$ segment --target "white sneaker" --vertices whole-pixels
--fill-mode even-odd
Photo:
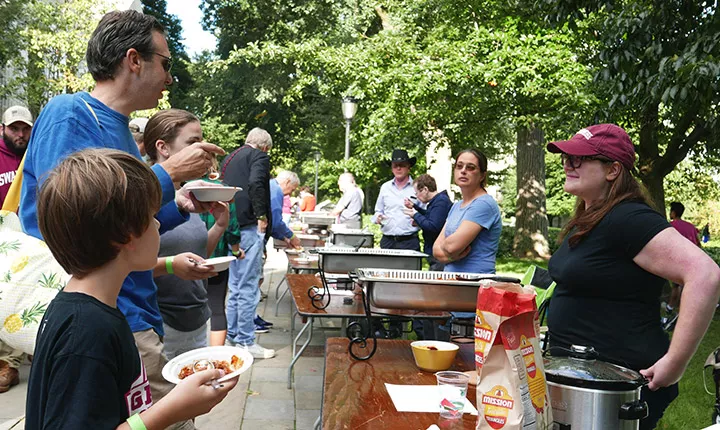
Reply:
[[[255,358],[262,359],[274,358],[275,354],[275,350],[265,348],[256,343],[252,344],[253,345],[243,347]]]
[[[228,338],[227,337],[224,343],[225,346],[236,346],[236,343],[230,339]]]

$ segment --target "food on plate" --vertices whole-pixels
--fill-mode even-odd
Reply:
[[[181,380],[193,374],[197,371],[201,371],[213,368],[216,369],[220,369],[224,371],[226,375],[231,373],[239,369],[243,366],[243,360],[234,354],[231,358],[229,363],[225,360],[197,360],[183,367],[177,376]]]

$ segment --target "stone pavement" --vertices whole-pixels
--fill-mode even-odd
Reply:
[[[257,310],[265,319],[275,324],[269,333],[259,335],[257,340],[263,347],[276,349],[276,358],[263,360],[256,360],[250,370],[242,375],[237,386],[220,405],[208,414],[197,418],[196,425],[199,429],[224,430],[287,430],[310,430],[319,415],[321,404],[325,338],[339,335],[338,330],[324,331],[318,327],[339,327],[339,321],[317,320],[312,342],[295,366],[293,390],[287,389],[287,371],[291,358],[290,308],[291,300],[288,293],[280,306],[278,318],[274,316],[275,300],[275,287],[283,278],[287,265],[284,252],[268,248],[268,257],[265,267],[265,281],[261,289],[270,295],[261,303]],[[10,426],[10,419],[23,415],[30,364],[21,367],[20,384],[0,396],[0,430],[15,428]],[[294,337],[302,326],[300,319],[296,317]]]

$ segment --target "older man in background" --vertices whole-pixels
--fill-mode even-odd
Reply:
[[[360,188],[356,185],[354,177],[351,173],[342,173],[338,180],[338,186],[343,193],[341,198],[331,213],[334,216],[338,216],[338,223],[346,225],[349,228],[354,228],[358,229],[362,227],[362,211],[364,199],[364,194]]]
[[[244,145],[226,157],[222,166],[224,182],[231,186],[237,186],[243,188],[235,195],[236,213],[241,235],[240,247],[245,251],[245,258],[231,262],[228,285],[229,291],[226,310],[228,326],[227,343],[244,347],[256,358],[271,358],[275,356],[275,351],[256,344],[255,317],[261,294],[258,286],[263,273],[262,261],[265,243],[270,234],[270,227],[275,219],[271,213],[270,192],[270,162],[268,154],[273,145],[271,136],[265,129],[254,128],[248,134]]]

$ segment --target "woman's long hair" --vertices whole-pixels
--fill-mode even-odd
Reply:
[[[622,167],[620,175],[613,181],[609,191],[604,200],[593,205],[586,210],[584,201],[580,198],[577,199],[574,216],[562,231],[559,239],[560,243],[572,230],[573,232],[568,241],[571,248],[577,245],[605,216],[614,207],[618,204],[626,200],[633,200],[642,202],[648,204],[649,200],[645,189],[632,175],[625,167]]]

